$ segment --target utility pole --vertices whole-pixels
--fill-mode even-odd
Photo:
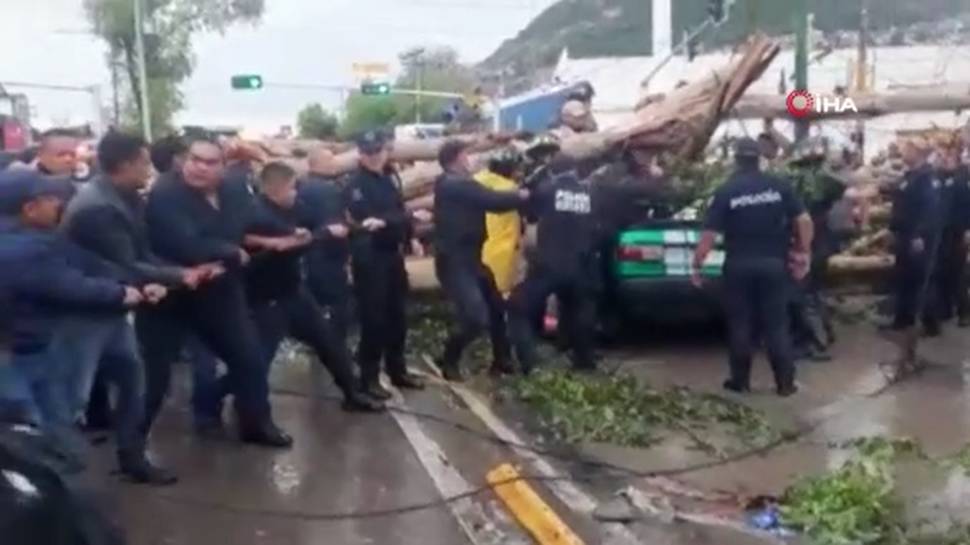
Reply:
[[[134,9],[135,40],[136,54],[139,72],[140,86],[141,120],[143,137],[150,142],[152,135],[150,104],[148,99],[149,95],[144,39],[143,18],[143,0],[132,0]]]
[[[795,0],[794,24],[796,35],[795,64],[795,89],[808,92],[808,17],[807,0]],[[801,142],[809,135],[809,121],[803,118],[795,121],[795,142]]]
[[[424,67],[424,62],[422,59],[418,58],[416,66],[416,85],[418,93],[415,96],[415,124],[422,124],[422,112],[421,114],[422,105],[421,92],[423,87]]]
[[[110,64],[112,91],[112,125],[116,128],[120,126],[120,108],[119,85],[119,72],[118,61],[112,56]]]
[[[868,33],[868,0],[861,0],[860,5],[860,21],[858,51],[858,58],[856,62],[856,92],[863,93],[869,91],[868,71],[868,62],[867,47],[869,38]],[[865,140],[866,124],[863,117],[857,120],[856,133],[859,155],[864,157],[865,149]]]

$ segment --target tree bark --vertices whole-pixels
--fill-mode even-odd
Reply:
[[[970,108],[970,86],[953,86],[941,85],[933,88],[886,94],[878,94],[872,93],[847,95],[854,103],[859,112],[846,111],[842,112],[832,111],[821,113],[811,111],[807,118],[811,120],[857,118],[868,118],[897,113],[962,110]],[[748,94],[739,100],[733,112],[738,118],[786,118],[790,116],[787,107],[785,97],[778,95]]]

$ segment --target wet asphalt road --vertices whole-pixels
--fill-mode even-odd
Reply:
[[[162,489],[132,485],[107,476],[113,465],[109,444],[97,448],[96,467],[89,472],[108,510],[125,527],[132,545],[198,545],[227,542],[234,545],[393,544],[463,545],[469,542],[445,505],[394,517],[353,518],[355,512],[380,510],[440,499],[440,495],[392,416],[385,415],[346,415],[335,402],[305,396],[337,394],[320,373],[303,368],[278,370],[274,381],[276,388],[286,392],[273,395],[276,421],[294,436],[296,443],[291,451],[272,451],[228,441],[203,440],[192,435],[184,387],[170,403],[151,441],[154,458],[180,473],[180,484]],[[340,515],[349,516],[343,520],[326,520]]]

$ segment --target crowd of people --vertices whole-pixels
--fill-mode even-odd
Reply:
[[[146,454],[148,439],[169,392],[174,363],[184,359],[191,366],[194,430],[203,437],[225,436],[224,404],[231,396],[241,441],[276,448],[288,448],[294,440],[274,422],[268,380],[272,363],[285,337],[305,346],[331,374],[347,411],[377,413],[393,395],[381,380],[382,371],[396,389],[424,389],[422,377],[409,370],[405,355],[408,330],[406,253],[415,240],[415,227],[433,222],[435,273],[455,313],[438,364],[446,381],[463,381],[462,356],[469,344],[487,332],[491,339],[493,375],[528,372],[540,363],[535,341],[551,295],[555,297],[576,371],[595,371],[594,335],[603,243],[615,230],[621,208],[644,195],[591,175],[589,166],[561,154],[555,138],[541,137],[524,153],[509,145],[489,153],[485,168],[476,168],[463,140],[445,141],[437,156],[443,172],[434,185],[434,210],[408,211],[392,157],[393,140],[381,131],[369,131],[356,140],[358,168],[342,177],[335,154],[323,148],[312,151],[305,176],[283,162],[256,162],[247,156],[228,156],[224,143],[207,138],[164,138],[151,144],[136,136],[112,131],[98,143],[93,174],[82,183],[76,178],[78,140],[68,131],[52,130],[42,136],[36,154],[0,172],[0,295],[5,303],[11,362],[0,367],[0,418],[39,425],[62,448],[71,467],[82,469],[86,442],[81,428],[114,428],[120,471],[135,482],[164,485],[177,481],[174,473],[153,463]],[[809,197],[798,185],[763,172],[765,143],[743,138],[735,147],[736,170],[714,194],[692,268],[699,271],[723,234],[725,307],[731,334],[729,391],[748,391],[753,347],[765,344],[782,397],[796,393],[794,348],[807,346],[822,356],[834,337],[829,320],[821,319],[825,336],[799,321],[809,307],[823,311],[824,264],[843,242],[832,212],[843,199],[844,185],[832,182]],[[895,329],[912,327],[920,313],[929,334],[939,333],[939,320],[957,315],[961,325],[970,324],[965,268],[970,226],[963,213],[970,197],[970,176],[958,149],[941,149],[932,167],[929,147],[912,141],[901,149],[908,171],[896,191],[891,223],[896,249]],[[636,153],[622,155],[632,177],[655,176]],[[522,274],[524,224],[536,224],[535,242]],[[816,156],[795,159],[806,172],[821,168]],[[359,328],[359,344],[349,348],[349,330]],[[587,123],[576,123],[569,130],[584,131]]]
[[[241,441],[276,448],[290,447],[293,439],[274,422],[268,383],[271,365],[284,337],[305,345],[327,369],[343,395],[345,411],[381,412],[393,394],[380,381],[382,369],[395,388],[422,389],[425,381],[409,370],[405,358],[408,281],[404,258],[418,224],[435,221],[436,273],[457,314],[439,363],[447,380],[462,380],[460,361],[463,351],[482,331],[492,332],[495,373],[514,372],[513,345],[525,370],[535,366],[534,329],[544,313],[546,297],[555,292],[570,309],[577,367],[592,369],[592,284],[588,275],[594,252],[591,195],[572,162],[545,148],[545,181],[535,190],[520,187],[524,157],[510,147],[492,155],[486,170],[474,174],[466,145],[457,139],[443,144],[438,157],[444,173],[436,184],[434,210],[407,211],[390,154],[393,143],[382,131],[367,132],[357,140],[358,168],[341,178],[334,155],[323,148],[312,152],[306,177],[281,161],[256,164],[244,157],[228,161],[223,144],[208,138],[166,138],[150,144],[137,136],[111,131],[97,144],[95,173],[82,183],[76,178],[78,141],[70,132],[55,130],[43,134],[35,155],[0,172],[0,295],[5,301],[10,362],[0,367],[0,417],[39,426],[59,444],[70,467],[85,467],[85,428],[114,428],[120,472],[137,483],[174,484],[177,475],[149,460],[146,445],[170,389],[173,363],[188,360],[193,380],[192,405],[196,432],[206,437],[226,434],[222,406],[231,395]],[[539,247],[525,281],[515,280],[522,217],[538,222]],[[355,367],[348,341],[351,299],[355,301],[360,334]]]

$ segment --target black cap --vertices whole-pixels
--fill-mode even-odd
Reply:
[[[381,130],[371,130],[362,134],[356,139],[356,143],[359,153],[366,155],[375,155],[379,153],[384,149],[386,142],[386,137]]]
[[[735,146],[735,157],[742,157],[755,158],[760,157],[761,151],[758,142],[751,138],[745,137],[736,141]]]
[[[441,167],[445,169],[455,161],[462,152],[469,148],[469,145],[465,142],[457,139],[453,139],[445,142],[438,151],[438,161]]]
[[[72,192],[70,182],[64,179],[49,178],[33,170],[8,170],[0,174],[0,215],[15,215],[19,214],[24,205],[35,199],[47,196],[55,196],[64,199],[68,199]]]

